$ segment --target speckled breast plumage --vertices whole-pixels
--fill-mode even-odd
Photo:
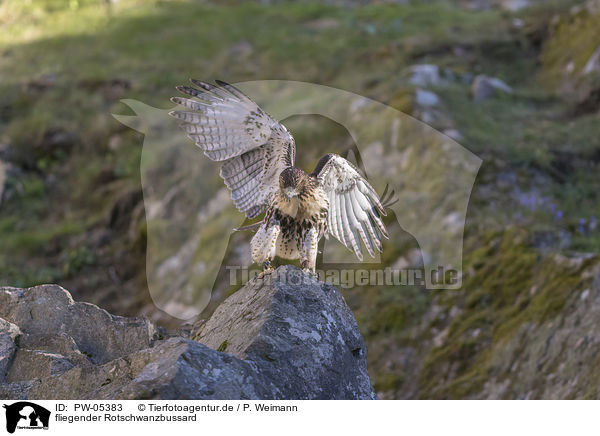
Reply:
[[[286,259],[299,259],[303,244],[307,239],[308,232],[314,228],[317,234],[317,241],[321,239],[327,230],[327,216],[329,204],[324,191],[316,182],[313,187],[309,188],[306,193],[302,193],[297,197],[290,200],[281,195],[276,195],[276,199],[266,215],[269,219],[279,223],[281,231],[277,240],[276,255]]]

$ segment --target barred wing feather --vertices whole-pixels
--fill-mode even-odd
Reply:
[[[192,83],[198,87],[178,86],[177,90],[193,98],[174,97],[170,100],[188,109],[171,111],[170,115],[183,121],[181,126],[202,150],[207,157],[214,161],[224,162],[219,173],[231,192],[232,200],[237,208],[249,218],[253,218],[263,212],[271,202],[278,187],[278,175],[285,168],[294,164],[295,146],[293,137],[285,127],[266,113],[255,103],[234,86],[218,80],[215,85],[192,79]]]
[[[355,253],[359,260],[363,259],[361,239],[372,258],[377,251],[382,252],[381,237],[388,238],[388,233],[380,216],[386,215],[385,211],[375,190],[361,175],[354,165],[337,154],[329,154],[322,157],[311,175],[318,178],[328,195],[329,202],[328,223],[328,232],[348,248]]]

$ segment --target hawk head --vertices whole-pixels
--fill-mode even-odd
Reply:
[[[281,172],[279,178],[279,182],[280,188],[283,194],[289,199],[300,194],[301,190],[301,186],[306,176],[306,173],[300,169],[292,166],[293,167],[288,167]]]

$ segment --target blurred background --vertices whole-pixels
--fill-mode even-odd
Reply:
[[[170,109],[175,86],[191,77],[234,82],[271,79],[296,80],[336,87],[377,100],[420,119],[456,141],[483,159],[468,209],[465,231],[462,290],[430,291],[417,287],[343,289],[343,295],[355,314],[368,345],[370,377],[380,398],[600,398],[600,182],[600,1],[545,0],[399,1],[272,1],[0,0],[0,285],[23,287],[58,282],[80,300],[97,304],[113,313],[126,316],[144,315],[171,329],[180,322],[155,308],[149,295],[145,272],[147,229],[140,176],[143,135],[116,121],[111,114],[135,115],[120,99],[137,99],[160,109]],[[286,120],[299,148],[304,144],[335,151],[353,146],[344,127],[315,115]],[[386,264],[404,267],[423,265],[419,245],[408,236],[404,243],[383,251]],[[236,289],[219,289],[203,316],[208,316],[217,303]],[[185,196],[185,182],[174,178],[172,197]],[[215,193],[223,186],[214,171]]]

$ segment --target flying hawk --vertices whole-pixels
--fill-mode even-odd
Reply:
[[[251,241],[252,260],[263,267],[265,273],[272,271],[271,262],[275,256],[287,259],[300,259],[303,270],[315,273],[319,240],[330,233],[362,260],[361,239],[372,258],[382,250],[381,239],[389,237],[380,216],[386,215],[382,202],[373,188],[350,162],[336,154],[327,154],[321,158],[312,173],[308,174],[294,165],[295,157],[295,141],[287,129],[234,86],[220,81],[215,85],[192,79],[192,84],[198,87],[178,86],[177,90],[193,98],[174,97],[170,100],[189,109],[172,111],[170,115],[183,121],[181,126],[211,160],[223,163],[219,173],[231,193],[231,198],[238,209],[251,219],[264,212],[264,219],[251,227],[258,229]]]

